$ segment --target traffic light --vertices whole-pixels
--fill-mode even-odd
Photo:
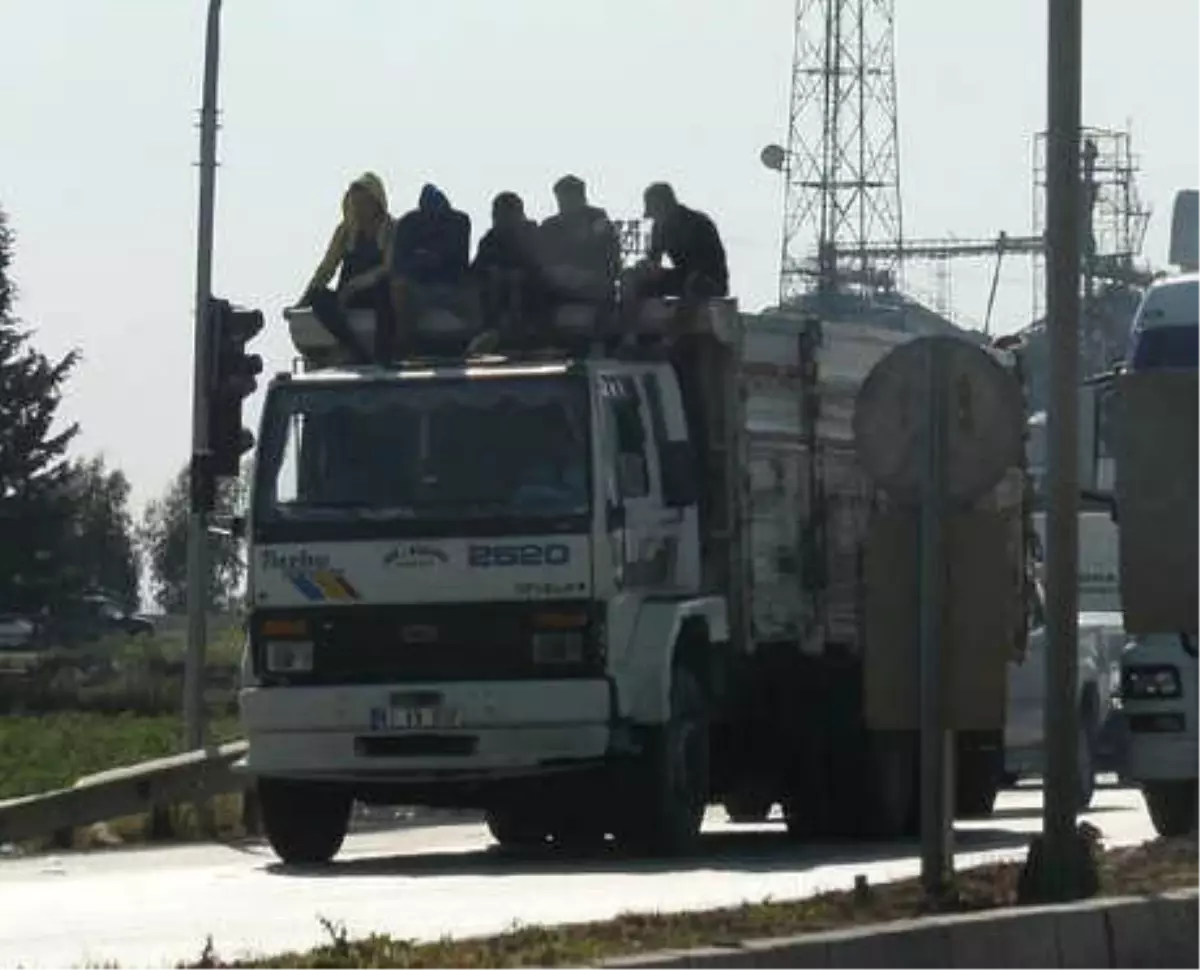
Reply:
[[[260,311],[233,307],[227,300],[213,299],[210,304],[211,346],[213,350],[211,361],[208,403],[208,427],[209,473],[213,478],[235,477],[239,474],[241,456],[254,445],[254,435],[242,425],[243,401],[257,389],[257,375],[263,370],[263,360],[258,354],[246,354],[246,344],[262,330],[265,319]]]

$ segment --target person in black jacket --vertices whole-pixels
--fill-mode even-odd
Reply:
[[[636,287],[638,297],[676,296],[702,299],[729,295],[729,281],[725,250],[714,222],[705,214],[679,203],[671,186],[664,182],[651,184],[644,192],[645,217],[654,220],[647,257],[638,268]],[[663,255],[670,256],[673,268],[665,269],[662,265]]]
[[[471,270],[481,289],[485,329],[471,344],[470,352],[481,352],[503,339],[507,342],[532,335],[538,328],[545,310],[546,292],[537,224],[526,217],[522,199],[515,193],[506,190],[494,198],[492,208],[492,226],[480,241]]]

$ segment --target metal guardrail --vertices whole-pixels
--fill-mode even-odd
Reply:
[[[247,741],[240,740],[112,770],[80,779],[70,788],[0,802],[0,844],[37,838],[63,830],[148,812],[157,807],[204,801],[218,795],[245,790],[251,779],[233,771],[231,766],[247,752]]]

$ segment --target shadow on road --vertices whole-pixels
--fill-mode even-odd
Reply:
[[[1044,812],[1040,805],[1033,806],[1005,807],[994,809],[989,818],[996,820],[1040,819]],[[1081,816],[1108,813],[1117,813],[1129,810],[1125,806],[1113,805],[1094,805],[1081,813]]]
[[[699,871],[754,873],[802,871],[829,865],[872,864],[913,858],[920,851],[916,840],[806,844],[792,842],[782,832],[760,831],[740,833],[721,832],[703,835],[698,852],[688,857],[668,860],[652,860],[630,855],[609,844],[589,853],[550,848],[518,854],[493,847],[479,851],[410,854],[336,861],[324,867],[296,867],[275,863],[266,865],[265,871],[283,877],[380,877],[511,876],[545,874],[685,873]],[[963,852],[1019,848],[1027,845],[1030,835],[999,828],[959,830],[956,834],[956,848]]]

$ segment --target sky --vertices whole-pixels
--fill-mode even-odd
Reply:
[[[267,328],[254,344],[270,371],[290,369],[293,353],[280,312],[298,297],[336,224],[344,184],[365,169],[383,176],[397,214],[413,206],[423,181],[437,182],[483,233],[494,193],[515,189],[536,218],[551,213],[553,180],[570,170],[588,181],[591,198],[615,217],[639,217],[641,189],[652,180],[670,179],[683,201],[713,215],[726,241],[735,293],[748,310],[768,305],[776,294],[783,201],[781,179],[758,162],[763,145],[786,140],[794,0],[439,0],[224,0],[220,89],[221,109],[214,276],[216,294],[265,311]],[[12,272],[20,291],[17,309],[46,354],[80,348],[83,359],[64,397],[61,414],[83,426],[76,451],[103,456],[130,476],[136,506],[159,494],[186,460],[189,445],[198,135],[206,0],[0,0],[0,203],[18,237]],[[1032,135],[1046,126],[1046,0],[897,0],[896,61],[905,236],[974,238],[1032,231]],[[1200,7],[1194,0],[1084,0],[1084,122],[1101,128],[1130,128],[1141,168],[1139,188],[1152,213],[1145,254],[1164,265],[1174,191],[1198,185],[1197,47]],[[1032,301],[1028,263],[1011,259],[1002,270],[996,329],[1011,330],[1028,323]],[[985,263],[955,268],[951,296],[964,321],[981,321],[992,267]]]

